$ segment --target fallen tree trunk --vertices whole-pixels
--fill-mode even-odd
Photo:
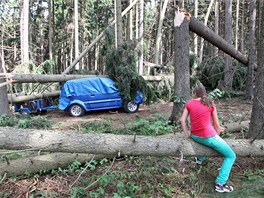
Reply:
[[[4,163],[0,164],[0,175],[2,175],[2,177],[5,173],[7,177],[12,176],[18,176],[27,173],[31,174],[32,173],[36,173],[42,171],[48,171],[53,169],[64,168],[65,168],[70,165],[75,161],[82,163],[89,161],[93,159],[100,159],[106,156],[101,155],[83,154],[71,153],[53,153],[51,154],[43,155],[14,160],[11,160],[6,163]]]
[[[72,75],[54,74],[28,74],[10,73],[0,73],[0,75],[9,79],[12,79],[12,83],[46,83],[63,82],[74,79],[85,78],[98,77],[98,75]],[[104,77],[102,74],[100,77]]]
[[[68,80],[83,78],[102,77],[107,77],[105,76],[85,75],[49,75],[29,74],[12,74],[10,73],[6,75],[8,76],[12,76],[13,80],[12,82],[15,83],[49,83],[60,82],[64,82]],[[9,103],[22,102],[23,102],[40,98],[51,97],[57,97],[60,95],[60,91],[56,91],[52,92],[47,92],[38,94],[24,95],[8,94],[8,99]],[[153,82],[157,82],[168,79],[172,82],[174,81],[174,76],[169,75],[167,76],[143,76],[143,77],[146,81]],[[0,75],[1,77],[1,72]]]
[[[212,44],[217,47],[224,52],[237,60],[243,64],[247,66],[248,64],[248,58],[241,53],[237,50],[224,39],[218,35],[212,30],[194,17],[190,17],[189,27],[191,31],[195,33],[199,36],[200,36]]]
[[[58,97],[60,95],[60,91],[55,91],[53,92],[48,92],[37,94],[25,95],[21,96],[17,96],[14,94],[8,94],[8,99],[9,103],[23,102],[33,100],[40,98],[53,97]]]
[[[239,122],[233,123],[229,123],[224,126],[226,129],[225,131],[230,132],[228,133],[235,132],[240,132],[242,128],[247,127],[249,127],[250,121],[248,120],[246,121]]]
[[[193,141],[177,137],[173,138],[169,137],[160,137],[138,136],[124,135],[102,134],[92,134],[72,133],[51,131],[5,128],[0,128],[0,149],[9,149],[13,150],[26,149],[32,149],[55,152],[84,153],[110,155],[125,155],[148,156],[174,156],[178,155],[191,156],[219,156],[219,154],[213,150],[197,143]],[[237,140],[225,139],[238,156],[247,156],[264,157],[264,140],[256,140],[252,143],[248,140]]]
[[[99,77],[106,77],[108,76],[102,75],[50,75],[44,74],[46,75],[34,74],[17,74],[9,73],[6,75],[1,75],[1,73],[0,72],[0,76],[7,76],[8,78],[12,78],[12,83],[46,83],[63,82],[74,79],[86,78]],[[147,81],[160,81],[167,78],[173,78],[172,74],[167,76],[141,76]]]

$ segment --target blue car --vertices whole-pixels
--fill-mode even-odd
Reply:
[[[71,116],[78,117],[82,116],[86,112],[97,110],[114,109],[121,108],[123,107],[126,112],[131,113],[137,112],[140,104],[144,102],[144,98],[142,93],[138,91],[136,97],[131,101],[124,101],[117,88],[114,81],[109,78],[101,77],[94,77],[92,78],[86,78],[70,80],[64,83],[60,95],[59,105],[59,109],[68,112]]]

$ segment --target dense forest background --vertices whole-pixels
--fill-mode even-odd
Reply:
[[[198,80],[203,83],[212,96],[224,97],[218,105],[221,124],[240,125],[245,121],[245,125],[239,127],[239,133],[224,133],[222,138],[229,138],[239,157],[236,163],[231,182],[237,189],[233,197],[250,196],[263,197],[263,185],[264,91],[264,1],[250,0],[92,0],[0,0],[0,59],[0,147],[1,166],[0,183],[0,197],[14,196],[19,197],[28,196],[51,197],[150,197],[220,197],[213,192],[214,177],[221,163],[218,158],[211,159],[213,152],[204,151],[209,157],[207,165],[198,167],[191,157],[197,155],[198,149],[189,141],[181,138],[181,128],[168,120],[175,121],[182,111],[178,107],[190,98],[192,88]],[[159,98],[166,99],[157,104],[142,105],[144,109],[137,114],[124,114],[124,112],[96,112],[77,119],[66,117],[62,111],[54,111],[46,116],[23,117],[24,115],[9,114],[13,104],[9,96],[30,96],[38,92],[49,91],[53,93],[60,90],[62,82],[48,83],[47,76],[56,78],[55,74],[66,78],[66,74],[81,75],[105,75],[129,79],[153,79],[147,82]],[[66,150],[72,138],[79,138],[72,147],[74,149],[100,143],[104,145],[94,146],[95,150],[105,148],[105,141],[122,134],[127,139],[133,136],[132,145],[136,145],[140,139],[151,138],[142,143],[142,157],[129,155],[120,156],[120,150],[116,153],[98,155],[82,154],[75,150]],[[169,143],[155,145],[151,151],[155,152],[168,146],[174,153],[174,143],[190,146],[184,152],[180,152],[180,157],[168,157],[168,153],[161,153],[162,157],[150,157],[144,146],[162,138],[168,139]],[[38,77],[43,77],[42,82],[23,83],[24,77]],[[127,142],[116,138],[118,143],[108,144],[106,151],[117,151],[111,148]],[[73,135],[69,139],[57,136],[62,131]],[[8,178],[14,169],[22,177]],[[198,29],[207,31],[209,35],[197,36]],[[48,149],[40,147],[47,135],[51,134],[46,141]],[[19,82],[14,81],[15,74],[23,74]],[[98,135],[107,140],[92,139]],[[214,41],[214,45],[208,42],[208,36]],[[123,148],[129,149],[133,147],[125,145]],[[123,84],[129,90],[131,85]],[[86,134],[89,139],[84,141]],[[218,48],[221,43],[222,51]],[[232,56],[225,51],[232,52]]]
[[[1,19],[1,56],[7,72],[15,72],[47,74],[60,74],[84,51],[99,34],[105,30],[115,17],[115,2],[108,0],[96,1],[50,0],[52,1],[38,0],[20,1],[16,0],[8,1],[3,0],[0,4]],[[249,27],[250,23],[249,2],[244,0],[232,1],[230,17],[232,27],[225,31],[225,1],[216,0],[210,1],[153,1],[144,1],[143,12],[144,20],[143,31],[143,57],[144,57],[142,74],[150,75],[149,63],[166,66],[168,73],[173,70],[173,22],[176,9],[185,9],[217,33],[224,38],[227,34],[231,35],[231,41],[237,50],[247,55],[249,51]],[[223,77],[224,63],[224,54],[216,48],[203,39],[190,32],[191,36],[191,46],[190,51],[193,69],[199,68],[200,73],[198,73],[208,86],[215,88]],[[115,47],[115,25],[107,29],[106,36],[96,43],[81,60],[72,72],[82,74],[96,73],[105,75],[105,67],[107,60],[107,52]],[[122,19],[123,24],[122,35],[124,42],[133,41],[140,44],[140,26],[139,21],[140,11],[140,4],[136,4]],[[237,91],[245,88],[246,75],[247,67],[240,64],[232,59],[234,77],[233,86]],[[122,1],[121,9],[124,10],[132,1]],[[261,24],[260,17],[257,17],[256,28]],[[256,3],[261,4],[262,0]]]

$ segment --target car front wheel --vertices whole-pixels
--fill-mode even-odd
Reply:
[[[124,105],[124,110],[129,113],[134,113],[138,111],[139,105],[140,104],[136,104],[136,103],[132,101],[127,101],[129,102],[125,102]]]
[[[69,109],[69,112],[71,116],[76,117],[80,117],[84,114],[84,110],[83,107],[77,104],[73,104],[75,105],[71,105]]]

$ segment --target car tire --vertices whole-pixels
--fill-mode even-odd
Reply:
[[[128,113],[133,113],[137,112],[139,108],[139,104],[138,104],[133,101],[128,101],[124,103],[124,110]]]
[[[69,107],[69,112],[71,116],[76,117],[80,117],[84,114],[84,110],[82,106],[78,104],[74,104]]]

